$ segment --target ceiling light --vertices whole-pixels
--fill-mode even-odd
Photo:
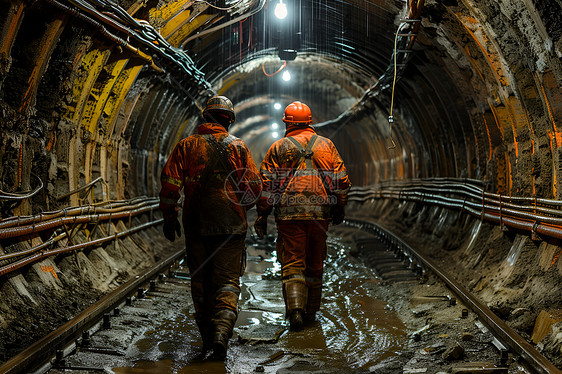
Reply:
[[[271,128],[275,130],[276,129],[278,128],[278,124],[277,123],[273,123],[271,126]]]
[[[274,109],[277,110],[281,109],[281,104],[279,103],[275,103],[274,105]]]
[[[274,138],[278,138],[279,135],[278,132],[272,132],[272,137]]]
[[[287,9],[286,4],[284,4],[282,0],[280,0],[278,4],[277,3],[274,12],[275,16],[279,19],[283,19],[286,18],[287,14]]]
[[[283,73],[282,78],[284,81],[289,81],[291,79],[291,75],[289,71],[288,72],[287,70]]]

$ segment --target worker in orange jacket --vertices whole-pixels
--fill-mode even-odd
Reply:
[[[286,125],[285,137],[275,142],[268,151],[261,165],[260,172],[263,183],[263,191],[257,205],[258,217],[254,226],[258,236],[264,236],[267,231],[267,217],[274,208],[278,234],[277,241],[277,251],[282,267],[282,283],[287,315],[289,319],[291,330],[300,330],[304,322],[314,321],[316,313],[320,308],[322,288],[323,261],[326,256],[326,233],[330,221],[335,224],[342,223],[344,216],[344,209],[350,184],[344,164],[336,148],[330,139],[317,135],[310,125],[312,118],[310,107],[296,100],[285,108],[283,120]]]
[[[224,357],[238,313],[238,299],[240,292],[240,278],[245,268],[245,237],[247,229],[246,213],[256,202],[261,192],[261,179],[249,150],[243,141],[226,132],[235,118],[233,106],[229,99],[223,96],[216,96],[209,99],[202,114],[207,122],[199,126],[196,134],[183,139],[175,146],[161,174],[160,208],[163,213],[164,222],[163,229],[165,237],[174,242],[176,235],[181,236],[177,202],[180,197],[180,190],[184,188],[183,223],[186,236],[187,263],[190,270],[192,296],[195,308],[196,321],[202,336],[204,353],[212,347],[215,355]]]

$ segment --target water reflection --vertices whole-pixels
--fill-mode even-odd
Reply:
[[[286,370],[293,372],[340,372],[352,369],[365,371],[389,357],[396,355],[403,345],[406,334],[403,324],[385,302],[373,297],[379,281],[368,271],[358,264],[350,261],[341,242],[333,238],[328,241],[329,253],[325,268],[323,303],[316,322],[299,332],[289,332],[285,318],[280,279],[263,275],[279,273],[280,266],[275,256],[274,243],[269,243],[269,247],[253,245],[248,246],[249,261],[243,283],[239,315],[235,328],[235,336],[231,341],[226,363],[199,359],[200,342],[195,324],[188,309],[184,315],[176,315],[156,331],[147,332],[135,345],[136,352],[130,352],[132,357],[143,358],[131,367],[114,369],[115,373],[248,373],[256,370],[268,373],[282,372]]]

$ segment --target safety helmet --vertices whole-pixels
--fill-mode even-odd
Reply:
[[[203,117],[207,120],[217,122],[217,118],[213,117],[214,114],[221,114],[227,116],[229,119],[229,124],[235,121],[235,114],[233,105],[231,101],[227,97],[223,96],[213,96],[208,100],[204,109],[202,113]]]
[[[304,125],[310,124],[312,121],[312,117],[310,108],[305,104],[299,101],[294,101],[293,103],[289,104],[286,108],[284,113],[283,120],[286,123],[292,123]]]

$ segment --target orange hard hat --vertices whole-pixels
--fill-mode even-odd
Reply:
[[[289,123],[302,124],[304,125],[312,123],[312,117],[310,108],[305,104],[299,101],[294,101],[293,103],[289,104],[286,108],[284,113],[283,120],[285,123]]]

